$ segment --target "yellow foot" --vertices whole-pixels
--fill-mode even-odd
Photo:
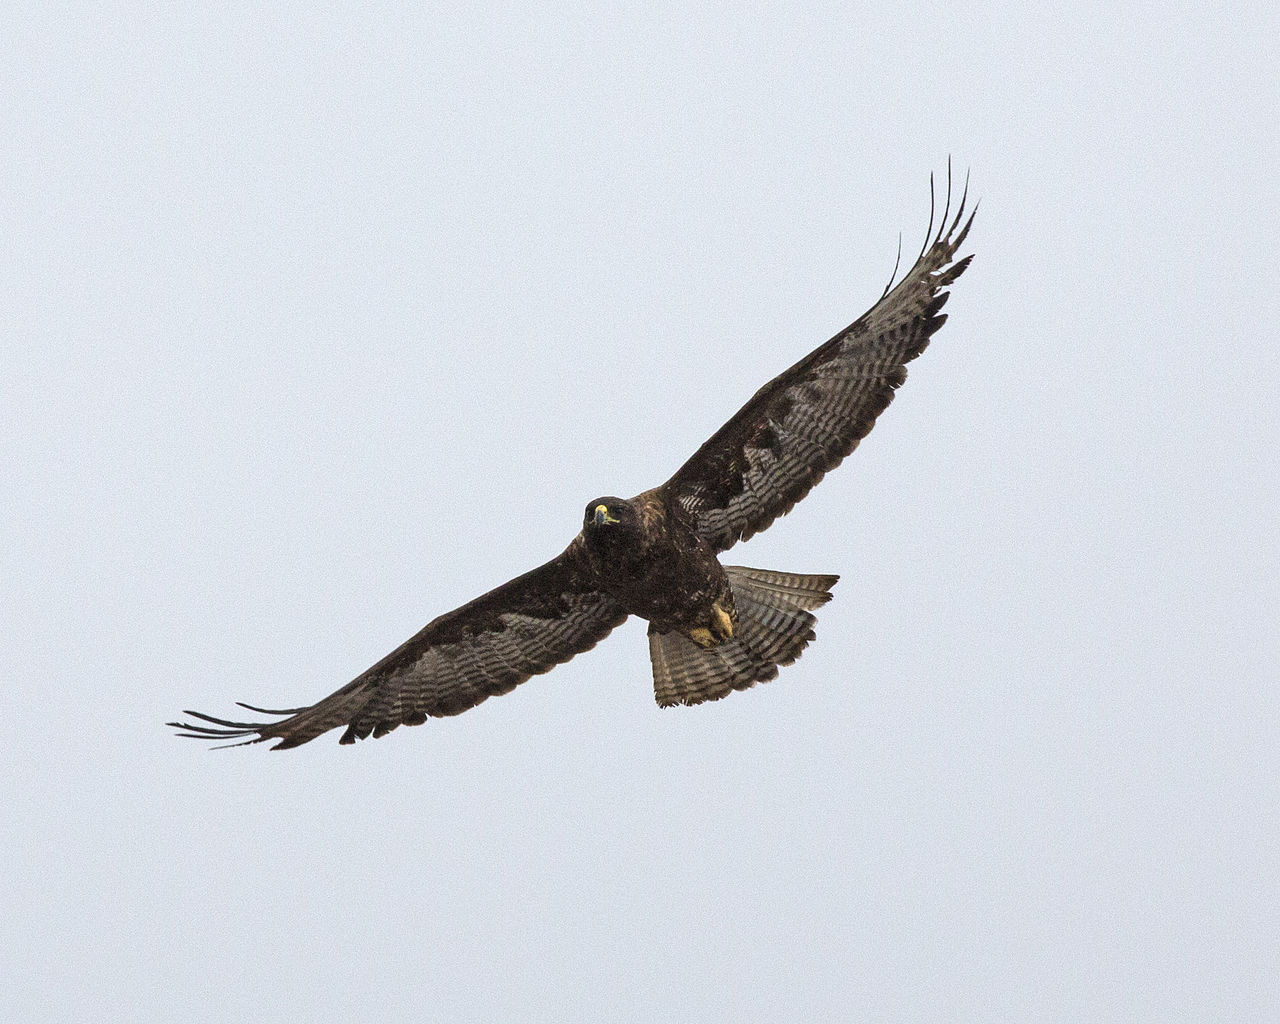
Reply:
[[[722,638],[728,639],[733,637],[734,633],[733,621],[729,613],[722,608],[718,603],[713,608],[714,623],[718,628],[718,632]]]
[[[716,645],[716,640],[709,629],[705,627],[698,627],[691,630],[689,634],[690,638],[698,645],[705,648],[709,648]]]

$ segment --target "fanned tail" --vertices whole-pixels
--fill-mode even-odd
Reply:
[[[691,705],[722,698],[732,691],[744,689],[776,677],[780,666],[792,664],[815,635],[813,630],[816,620],[810,611],[826,603],[839,576],[788,573],[737,566],[725,566],[738,616],[735,638],[713,648],[700,647],[682,633],[648,633],[656,699],[660,706]]]

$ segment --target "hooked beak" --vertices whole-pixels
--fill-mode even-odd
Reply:
[[[621,520],[611,515],[606,505],[600,503],[594,510],[593,521],[595,526],[610,525],[616,524]]]

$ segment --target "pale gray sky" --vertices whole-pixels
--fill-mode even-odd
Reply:
[[[1269,4],[1222,14],[1168,2],[1029,9],[1024,4],[611,6],[425,5],[34,5],[0,15],[1,446],[0,593],[7,766],[0,775],[0,1019],[28,1021],[1155,1021],[1280,1019],[1280,697],[1277,676],[1280,337],[1272,298],[1280,163],[1279,19]],[[928,221],[928,178],[952,156],[983,200],[945,326],[867,442],[796,510],[730,560],[842,576],[811,649],[775,682],[695,710],[655,707],[642,623],[632,622],[591,653],[467,714],[347,748],[333,734],[286,755],[255,748],[211,753],[162,727],[179,710],[305,704],[337,688],[435,616],[551,556],[575,533],[584,501],[661,482],[761,384],[860,314],[881,292],[899,241],[913,254]]]

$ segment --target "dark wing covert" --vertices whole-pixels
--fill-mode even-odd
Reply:
[[[276,739],[275,750],[297,746],[341,725],[347,726],[340,743],[384,735],[401,725],[421,725],[427,718],[459,714],[591,648],[627,617],[613,599],[592,589],[581,567],[580,540],[557,558],[434,620],[415,636],[341,689],[309,707],[273,711],[243,704],[239,705],[259,714],[289,716],[275,722],[236,722],[186,710],[185,714],[204,723],[172,722],[183,736],[204,739],[240,739],[244,744]]]
[[[916,262],[896,286],[887,287],[880,300],[854,323],[764,386],[662,486],[665,492],[694,516],[699,532],[718,553],[766,528],[778,517],[785,514],[865,438],[906,377],[905,364],[918,356],[947,317],[940,312],[950,293],[944,290],[959,277],[973,257],[953,261],[971,226],[973,213],[961,228],[968,188],[948,229],[951,175],[948,171],[948,198],[937,236],[933,236],[933,214],[925,245]]]

